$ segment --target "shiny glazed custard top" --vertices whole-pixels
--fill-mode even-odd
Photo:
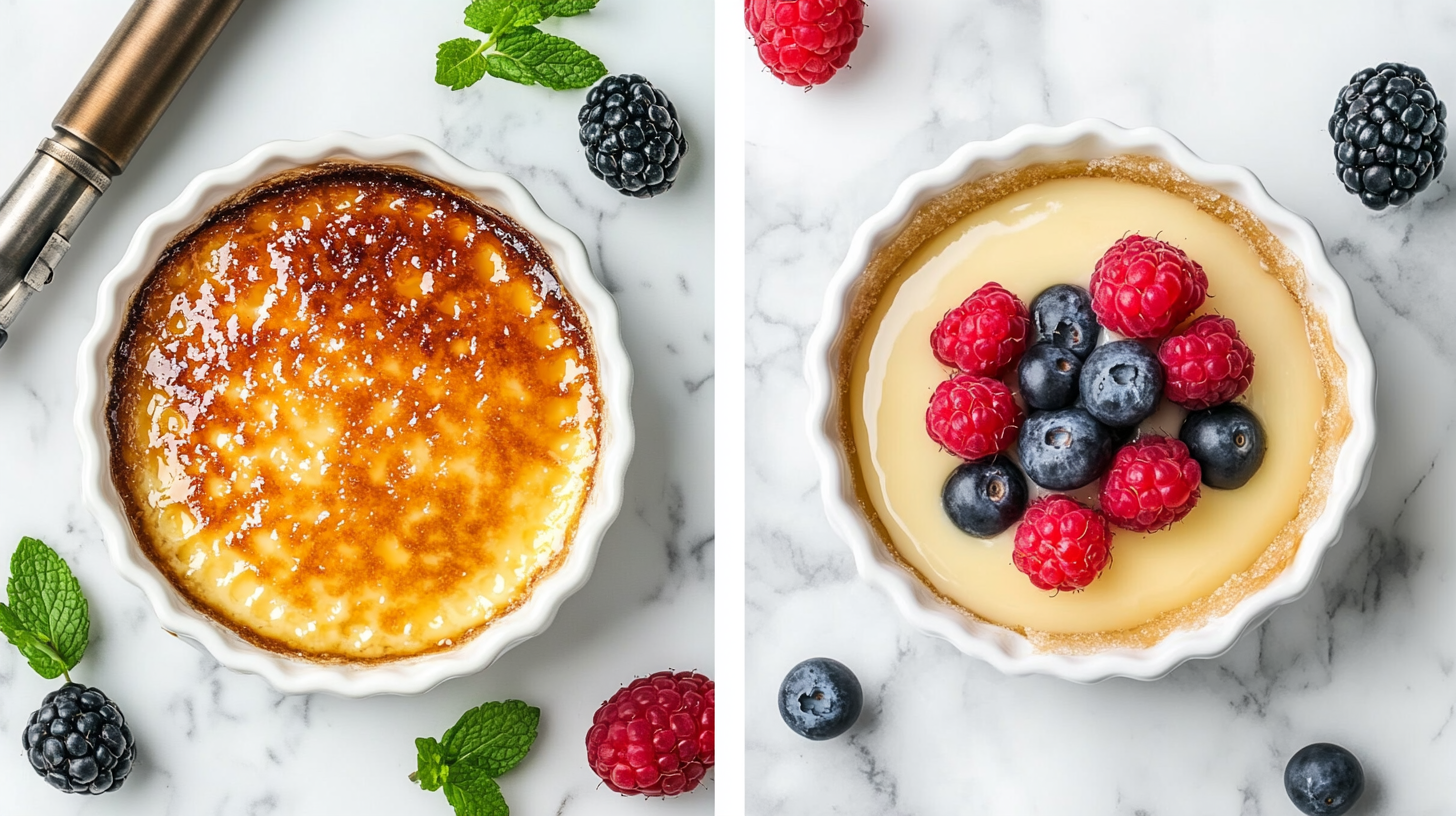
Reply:
[[[362,165],[326,165],[265,184],[218,210],[168,250],[137,293],[114,355],[109,410],[112,474],[138,538],[151,560],[195,606],[259,646],[316,660],[375,662],[457,645],[518,604],[563,557],[592,486],[601,414],[589,328],[533,237],[497,213],[412,173]]]

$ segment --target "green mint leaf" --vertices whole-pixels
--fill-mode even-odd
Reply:
[[[467,712],[443,736],[446,763],[451,765],[451,781],[457,769],[467,766],[492,778],[498,777],[517,765],[526,755],[536,738],[541,710],[516,700],[501,702],[489,702]]]
[[[457,816],[508,816],[509,808],[497,783],[487,773],[477,771],[472,773],[452,774],[450,781],[445,784],[444,789],[447,800],[454,808]]]
[[[548,17],[567,17],[576,16],[592,10],[597,6],[599,0],[543,0],[542,5],[543,18]]]
[[[68,669],[56,656],[54,650],[49,648],[37,634],[26,629],[8,606],[0,603],[0,633],[17,648],[36,672],[46,679],[53,679],[63,674]]]
[[[538,84],[539,78],[530,68],[523,65],[514,59],[497,54],[491,54],[485,58],[485,66],[486,72],[495,77],[528,86]]]
[[[465,12],[465,25],[484,33],[502,35],[515,28],[532,25],[540,22],[547,16],[538,0],[474,0]]]
[[[11,611],[18,622],[52,650],[67,672],[81,660],[85,652],[89,635],[89,615],[87,604],[78,582],[65,562],[56,552],[37,539],[23,538],[11,559],[11,574],[7,587]],[[46,672],[37,666],[37,671]]]
[[[417,770],[414,778],[423,789],[430,791],[438,790],[445,783],[448,772],[444,762],[445,750],[442,744],[433,738],[418,738],[415,742],[417,749]]]
[[[600,59],[572,41],[544,33],[533,27],[524,27],[496,37],[496,45],[499,55],[514,61],[528,70],[537,82],[555,91],[589,87],[608,72]],[[493,75],[502,76],[492,70]]]
[[[481,41],[465,38],[459,38],[440,44],[437,54],[437,67],[435,81],[454,90],[459,90],[472,85],[484,76],[486,69],[486,59],[480,54],[482,45]]]

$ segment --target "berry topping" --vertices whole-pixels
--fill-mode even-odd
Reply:
[[[1042,487],[1053,490],[1071,490],[1090,484],[1100,476],[1111,459],[1114,451],[1113,432],[1081,408],[1072,408],[1056,411],[1033,413],[1023,425],[1018,442],[1018,450],[1022,466],[1029,478]]]
[[[136,751],[133,736],[120,709],[99,690],[74,683],[66,683],[62,688],[47,695],[41,707],[32,714],[22,734],[22,745],[35,772],[57,789],[67,793],[100,794],[119,789],[132,769]]]
[[[585,739],[589,766],[614,792],[652,797],[677,795],[695,789],[714,763],[714,681],[697,673],[663,671],[635,681],[621,689],[598,709]]]
[[[1335,142],[1336,173],[1350,193],[1358,195],[1365,206],[1377,210],[1405,204],[1441,174],[1446,157],[1446,104],[1439,100],[1422,70],[1397,63],[1385,63],[1356,73],[1338,95],[1327,129]]]
[[[842,663],[828,658],[812,658],[804,661],[793,667],[781,683],[778,699],[779,713],[790,729],[801,736],[814,740],[826,740],[839,736],[853,726],[862,712],[863,698],[861,685],[852,671]]]
[[[990,538],[1004,531],[1021,518],[1028,502],[1028,489],[1025,476],[1008,457],[997,456],[989,460],[961,464],[951,474],[942,490],[942,505],[947,515],[956,527],[967,534],[982,538]]]
[[[1158,436],[1144,436],[1119,449],[1102,481],[1099,498],[1102,511],[1115,526],[1138,532],[1151,532],[1165,528],[1185,517],[1197,503],[1200,493],[1201,468],[1182,441]]]
[[[1103,515],[1064,495],[1048,495],[1032,503],[1017,530],[1012,558],[1017,569],[1028,576],[1032,584],[1042,590],[1074,591],[1087,587],[1109,563],[1112,534]]]
[[[1156,239],[1132,234],[1116,242],[1097,263],[1091,281],[1093,308],[1102,325],[1129,337],[1146,339],[1163,337],[1204,303],[1208,287],[1207,278],[1201,266],[1176,247]]]
[[[1284,772],[1285,791],[1299,811],[1310,816],[1340,816],[1352,808],[1364,792],[1365,782],[1363,769],[1357,758],[1344,747],[1328,743],[1316,743],[1301,749],[1291,758]]]
[[[1028,311],[1021,300],[994,281],[981,287],[958,306],[948,311],[932,331],[931,345],[938,360],[965,373],[998,378],[1009,369],[1026,348],[1029,325]]]
[[[1096,346],[1101,333],[1101,327],[1093,310],[1091,293],[1081,287],[1068,284],[1058,284],[1042,292],[1033,302],[1030,309],[1035,331],[1035,341],[1069,349],[1084,361]]]
[[[1245,407],[1233,403],[1189,414],[1184,421],[1179,436],[1201,468],[1203,484],[1216,489],[1237,489],[1247,483],[1260,468],[1266,449],[1265,432],[1257,417]]]
[[[1099,421],[1112,427],[1125,428],[1137,425],[1157,409],[1164,386],[1163,369],[1156,356],[1136,340],[1122,340],[1102,345],[1086,360],[1080,375],[1080,389],[1082,402],[1087,411]]]
[[[1254,373],[1254,355],[1240,337],[1233,321],[1218,315],[1206,315],[1196,319],[1184,330],[1164,340],[1157,353],[1165,374],[1165,394],[1173,402],[1190,410],[1200,410],[1231,401],[1241,395],[1248,388]]]
[[[864,0],[748,0],[745,4],[745,21],[763,64],[777,77],[790,85],[805,87],[824,84],[846,65],[863,31]]]
[[[1072,350],[1041,341],[1029,348],[1022,358],[1018,370],[1020,393],[1028,408],[1034,410],[1055,410],[1071,406],[1077,399],[1082,362]]]
[[[579,139],[585,149],[586,159],[592,173],[623,194],[643,198],[655,196],[670,189],[679,174],[680,163],[688,148],[675,108],[667,96],[639,74],[606,77],[588,92],[586,103],[579,112]]]
[[[926,425],[929,436],[947,450],[967,460],[984,458],[1007,450],[1015,439],[1021,420],[1021,412],[1007,386],[998,380],[966,374],[958,374],[938,386],[932,395],[926,416]]]

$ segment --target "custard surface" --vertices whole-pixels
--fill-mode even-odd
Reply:
[[[319,661],[383,661],[452,647],[517,606],[565,554],[594,479],[601,410],[590,330],[535,239],[504,216],[426,178],[385,167],[330,164],[264,184],[217,210],[171,246],[139,289],[114,353],[108,411],[112,475],[146,555],[196,607],[259,646]]]
[[[1158,625],[1226,590],[1230,580],[1251,569],[1281,538],[1294,535],[1308,496],[1319,493],[1315,472],[1329,399],[1302,306],[1245,236],[1189,199],[1151,185],[1110,177],[1052,178],[1014,191],[960,217],[909,253],[867,307],[857,346],[848,352],[848,441],[866,508],[894,553],[938,594],[974,616],[1025,633],[1042,647],[1057,651],[1081,651],[1115,645],[1144,645],[1167,632]],[[1232,492],[1203,487],[1200,503],[1187,518],[1167,530],[1149,534],[1115,530],[1111,565],[1085,591],[1049,594],[1036,589],[1010,562],[1015,527],[988,541],[968,536],[953,526],[940,506],[941,487],[960,459],[941,450],[925,433],[924,416],[931,391],[950,374],[932,355],[928,338],[939,317],[989,280],[1001,283],[1027,302],[1056,282],[1087,286],[1094,264],[1111,243],[1133,232],[1158,237],[1180,247],[1203,266],[1210,280],[1209,298],[1198,314],[1217,313],[1233,318],[1257,359],[1252,388],[1239,400],[1257,414],[1267,430],[1268,450],[1262,468],[1246,486]],[[1140,431],[1176,437],[1184,412],[1167,401]],[[1072,494],[1095,507],[1096,483]],[[1029,482],[1035,496],[1048,493]]]

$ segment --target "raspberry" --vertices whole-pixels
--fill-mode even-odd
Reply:
[[[1028,310],[1021,300],[997,283],[989,282],[977,290],[958,306],[949,310],[932,331],[931,346],[937,359],[968,374],[999,378],[1020,358],[1026,348],[1030,323]]]
[[[976,460],[1003,452],[1015,442],[1022,417],[1009,388],[998,380],[966,374],[958,374],[938,385],[933,394],[926,415],[926,425],[929,436],[944,448],[966,460]]]
[[[695,789],[714,763],[714,681],[697,673],[664,671],[636,680],[616,693],[598,709],[585,739],[589,766],[614,792],[652,797],[677,795]]]
[[[863,31],[864,0],[745,0],[745,21],[763,63],[775,76],[791,85],[805,87],[824,84],[846,65]]]
[[[1146,436],[1138,439],[1121,448],[1114,456],[1112,464],[1102,480],[1099,498],[1102,511],[1114,525],[1137,532],[1151,532],[1165,528],[1185,517],[1197,503],[1200,493],[1201,468],[1182,441],[1158,436]]]
[[[1158,356],[1165,373],[1165,395],[1173,402],[1190,410],[1201,410],[1231,401],[1240,395],[1248,388],[1254,373],[1254,355],[1248,346],[1242,341],[1232,320],[1221,316],[1206,315],[1197,319],[1183,331],[1168,338],[1161,345]]]
[[[1103,325],[1128,337],[1145,339],[1163,337],[1198,308],[1206,297],[1208,282],[1202,267],[1179,249],[1159,240],[1138,235],[1131,235],[1116,242],[1099,260],[1091,279],[1094,312]]]
[[[1038,499],[1029,506],[1016,532],[1012,560],[1017,569],[1028,576],[1032,584],[1041,590],[1075,591],[1088,586],[1110,562],[1111,530],[1103,515],[1064,495],[1052,494]]]

